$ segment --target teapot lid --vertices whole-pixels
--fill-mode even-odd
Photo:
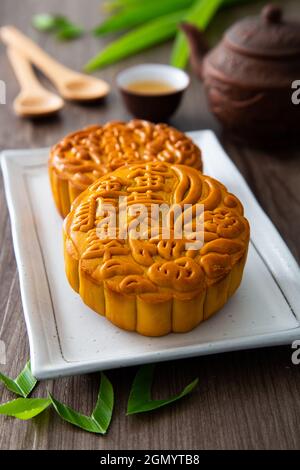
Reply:
[[[264,7],[260,15],[255,17],[249,17],[234,24],[226,33],[224,39],[229,47],[243,54],[259,57],[280,58],[295,56],[300,54],[300,23],[285,21],[282,17],[282,8],[273,4]]]

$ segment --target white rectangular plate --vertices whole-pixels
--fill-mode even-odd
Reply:
[[[14,247],[19,271],[22,298],[30,345],[32,370],[35,376],[39,379],[138,364],[255,347],[286,344],[300,337],[300,278],[298,265],[277,231],[258,204],[243,178],[226,154],[211,131],[197,131],[189,134],[203,151],[205,173],[220,180],[241,199],[251,226],[251,244],[241,288],[219,313],[188,334],[172,334],[158,338],[150,338],[118,329],[104,318],[96,314],[82,303],[81,299],[69,286],[65,276],[62,249],[62,222],[54,206],[48,180],[47,167],[48,149],[4,151],[2,155],[2,167],[7,198],[12,225]]]

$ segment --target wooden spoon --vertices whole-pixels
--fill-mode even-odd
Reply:
[[[60,110],[64,104],[62,98],[44,88],[36,77],[30,64],[26,58],[17,50],[12,48],[8,48],[7,53],[16,75],[21,87],[21,90],[19,94],[15,99],[13,104],[15,113],[20,116],[27,117],[35,117],[54,113]]]
[[[110,89],[108,83],[100,79],[76,72],[66,67],[55,60],[42,50],[39,46],[13,26],[5,26],[0,29],[0,36],[4,43],[17,49],[43,72],[53,83],[63,97],[70,100],[87,101],[98,99],[103,97],[109,93]]]

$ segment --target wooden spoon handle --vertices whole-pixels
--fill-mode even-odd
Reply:
[[[39,46],[13,26],[5,26],[0,29],[0,36],[4,43],[17,49],[43,72],[51,80],[58,86],[61,82],[61,79],[76,73],[66,67],[55,60],[42,50]]]
[[[15,48],[9,47],[7,50],[7,54],[21,88],[24,91],[28,91],[32,92],[37,91],[43,88],[33,71],[32,67],[29,61]]]

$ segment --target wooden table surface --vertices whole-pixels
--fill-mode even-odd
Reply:
[[[129,389],[136,367],[110,371],[109,375],[115,387],[116,403],[112,424],[107,436],[103,437],[83,432],[60,420],[53,410],[49,410],[33,420],[25,422],[0,416],[0,449],[230,449],[295,449],[300,447],[300,368],[291,364],[291,346],[221,354],[161,364],[157,366],[154,395],[159,398],[176,392],[197,376],[201,379],[197,391],[176,405],[146,415],[126,417],[125,412]],[[0,78],[7,83],[7,106],[0,105],[0,149],[48,146],[68,132],[94,122],[103,122],[113,119],[129,119],[114,86],[114,78],[118,70],[131,64],[149,61],[168,62],[171,44],[165,44],[109,68],[98,74],[112,84],[113,91],[104,105],[88,107],[68,104],[58,117],[34,123],[16,118],[12,111],[12,102],[19,88],[7,60],[4,47],[0,48]],[[252,150],[223,138],[223,142],[229,154],[245,177],[261,205],[273,221],[298,261],[300,257],[300,140],[298,148],[279,150],[271,152]],[[87,35],[83,38],[69,43],[58,43],[50,36],[35,32],[30,25],[32,14],[39,12],[60,12],[68,14],[75,21],[91,29],[101,14],[99,0],[43,0],[1,0],[0,7],[1,24],[15,24],[37,41],[48,51],[67,65],[79,70],[89,57],[96,53],[108,39],[100,40]],[[0,176],[0,339],[6,343],[7,363],[0,368],[6,375],[15,376],[29,357],[28,340],[23,316],[17,270],[11,236],[11,230],[2,181]],[[99,373],[41,382],[32,396],[45,396],[48,389],[59,399],[84,413],[90,412],[96,399],[99,383]],[[194,79],[172,124],[183,130],[190,130],[211,127],[219,133],[218,126],[208,111],[200,84]],[[219,37],[221,30],[235,19],[249,11],[259,11],[260,3],[249,6],[241,7],[219,14],[209,32],[209,36],[212,41]],[[300,16],[299,0],[283,1],[289,12]],[[10,400],[14,397],[0,384],[0,403]]]

